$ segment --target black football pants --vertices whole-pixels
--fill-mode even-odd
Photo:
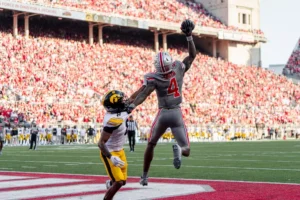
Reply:
[[[135,131],[128,131],[128,137],[130,149],[132,151],[134,151],[135,141]]]
[[[37,134],[31,134],[30,145],[30,149],[34,148],[33,147],[33,142],[35,144],[34,147],[35,150],[36,148],[36,146]]]

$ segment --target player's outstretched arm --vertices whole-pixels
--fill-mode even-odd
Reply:
[[[133,103],[133,102],[139,94],[140,93],[143,91],[146,86],[144,85],[142,85],[139,89],[130,96],[129,100],[129,104]]]
[[[144,86],[146,85],[143,86],[144,88],[137,96],[134,100],[133,103],[130,104],[128,109],[128,113],[131,113],[135,108],[136,107],[144,102],[149,95],[155,90],[155,85],[149,84],[148,85]]]
[[[133,103],[136,107],[137,106],[144,102],[149,95],[155,90],[155,86],[151,84],[152,85],[147,85],[138,95],[135,99]]]
[[[196,50],[192,35],[192,32],[194,28],[195,27],[193,22],[191,20],[187,19],[188,20],[183,21],[181,25],[181,29],[182,31],[186,36],[188,43],[189,56],[186,57],[183,61],[183,62],[185,65],[185,72],[188,71],[191,66],[191,65],[194,60],[196,56]]]

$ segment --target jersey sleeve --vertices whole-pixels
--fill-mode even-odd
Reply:
[[[102,129],[106,132],[111,133],[115,130],[121,126],[124,121],[122,118],[114,117],[111,118],[104,123],[104,128]]]
[[[173,63],[173,67],[177,68],[174,70],[181,72],[183,75],[185,72],[186,67],[185,64],[182,62],[177,60]]]
[[[144,76],[144,80],[143,84],[144,86],[151,85],[155,85],[155,80],[154,76],[150,73],[149,73]]]

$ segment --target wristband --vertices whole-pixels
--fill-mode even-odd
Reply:
[[[193,37],[192,36],[188,36],[187,38],[186,36],[187,41],[192,41],[193,39]]]

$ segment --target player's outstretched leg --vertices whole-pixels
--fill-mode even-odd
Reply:
[[[144,156],[144,162],[143,171],[143,175],[141,177],[140,184],[144,186],[147,186],[148,184],[148,173],[153,157],[154,153],[154,149],[155,145],[149,142],[146,149]]]
[[[177,144],[175,144],[172,146],[173,150],[173,155],[174,157],[173,164],[176,169],[179,169],[181,166],[181,157],[183,156],[188,157],[190,154],[190,147],[188,135],[182,119],[177,121],[179,121],[179,126],[172,128],[171,129],[175,139],[177,142]]]
[[[150,135],[148,144],[144,155],[144,159],[143,174],[141,177],[140,184],[144,186],[148,185],[148,173],[154,154],[154,149],[159,139],[163,134],[167,128],[166,124],[162,120],[166,118],[167,116],[164,115],[165,111],[164,110],[160,110],[162,111],[158,112],[157,116],[153,123],[152,128]]]

